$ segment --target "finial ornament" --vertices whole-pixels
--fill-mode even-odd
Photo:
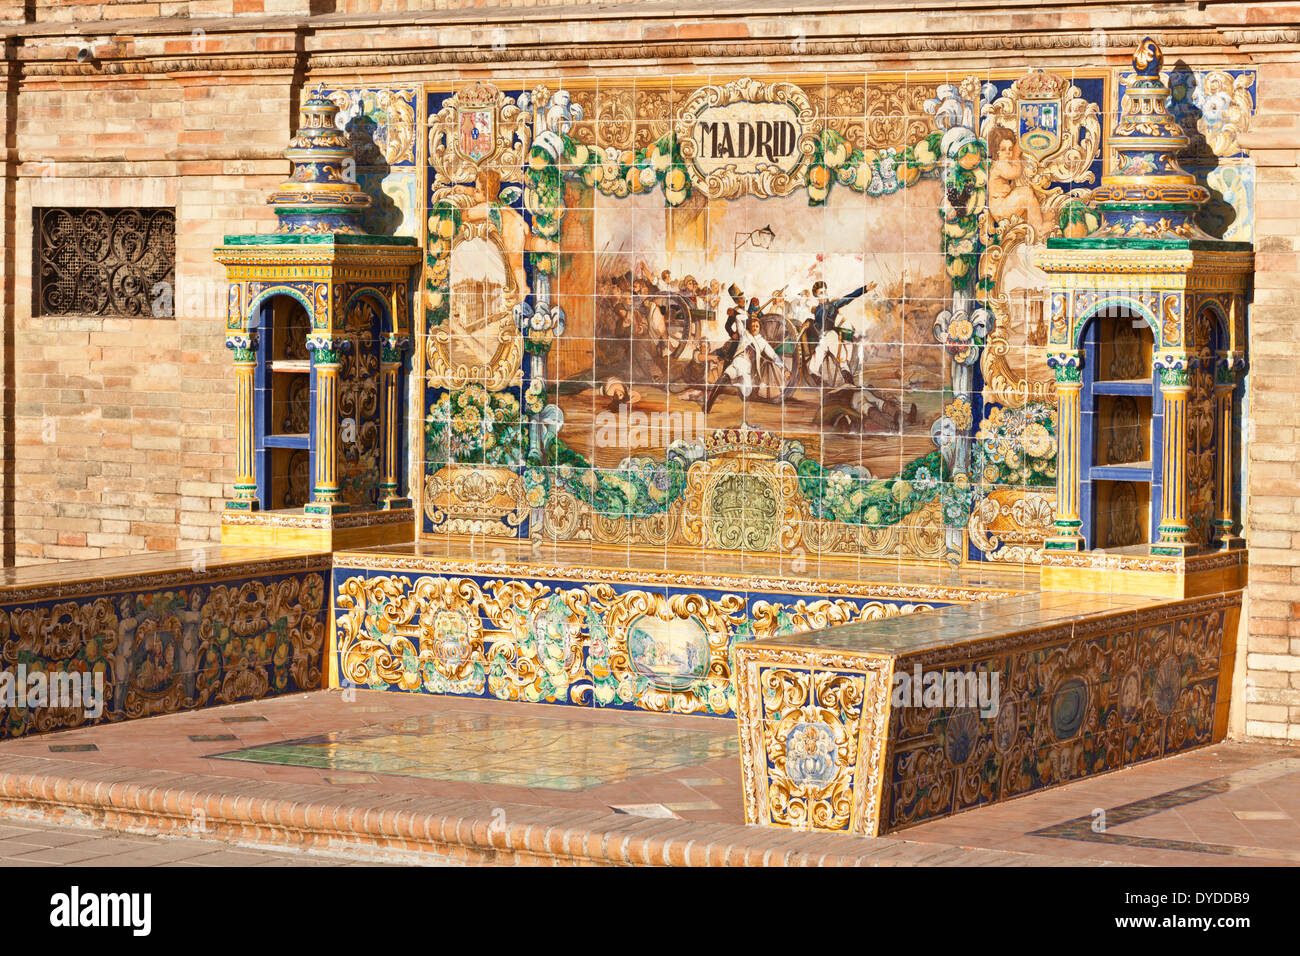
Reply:
[[[1196,215],[1209,197],[1209,191],[1179,165],[1178,156],[1189,144],[1189,137],[1167,109],[1170,92],[1160,74],[1164,56],[1158,44],[1148,36],[1139,45],[1133,56],[1134,73],[1126,76],[1118,120],[1109,141],[1110,169],[1091,196],[1101,214],[1101,225],[1089,238],[1112,238],[1130,240],[1205,240],[1211,238],[1196,225]]]
[[[1137,75],[1147,77],[1159,77],[1163,62],[1163,54],[1159,46],[1149,35],[1143,39],[1135,52],[1133,59],[1134,68]]]
[[[292,175],[267,200],[274,207],[280,222],[277,232],[295,234],[332,233],[361,234],[360,216],[373,202],[357,183],[355,158],[347,136],[335,123],[340,108],[328,97],[322,80],[311,91],[301,106],[299,127],[284,154],[293,164]]]

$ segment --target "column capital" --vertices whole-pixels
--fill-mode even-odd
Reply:
[[[1082,355],[1080,351],[1074,350],[1047,352],[1047,364],[1054,372],[1057,385],[1081,384],[1082,360]]]
[[[389,333],[381,338],[381,363],[389,365],[396,365],[401,363],[403,354],[410,344],[410,336]]]
[[[1222,351],[1217,353],[1215,365],[1215,373],[1216,385],[1223,387],[1234,387],[1240,376],[1246,368],[1244,353],[1240,351]]]
[[[256,352],[258,345],[257,333],[253,331],[228,334],[225,341],[225,347],[231,350],[235,363],[256,363]]]
[[[312,355],[313,366],[328,365],[338,365],[341,361],[343,354],[350,350],[351,344],[349,339],[339,336],[332,336],[328,334],[316,334],[308,337],[306,341],[306,347]]]
[[[1162,349],[1156,351],[1153,362],[1153,366],[1160,376],[1161,388],[1166,389],[1190,389],[1190,371],[1197,366],[1198,360],[1195,355],[1184,350],[1172,350]]]

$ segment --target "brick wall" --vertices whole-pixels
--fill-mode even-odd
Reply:
[[[1258,111],[1250,143],[1257,168],[1255,295],[1250,317],[1250,354],[1245,531],[1252,557],[1247,601],[1242,685],[1235,730],[1248,736],[1300,740],[1300,415],[1300,381],[1295,360],[1300,348],[1300,327],[1295,320],[1300,301],[1300,78],[1300,57],[1258,55],[1259,84]]]
[[[19,266],[13,279],[15,432],[13,550],[16,563],[108,556],[205,544],[219,539],[219,514],[234,468],[233,380],[224,341],[225,275],[210,254],[226,232],[263,230],[274,220],[264,198],[284,177],[285,162],[277,157],[290,134],[292,72],[210,76],[27,84],[19,97],[19,156],[13,236],[16,263],[32,262],[33,208],[45,206],[160,206],[176,208],[177,260],[173,318],[71,318],[33,316],[32,269]]]
[[[55,24],[144,19],[164,17],[196,18],[287,13],[308,13],[312,11],[309,0],[169,0],[76,0],[39,0],[35,5],[35,22]]]
[[[288,170],[279,154],[289,136],[301,87],[321,77],[339,85],[494,76],[559,84],[566,72],[647,75],[674,72],[834,69],[978,71],[985,68],[1122,66],[1143,31],[1163,39],[1169,62],[1253,67],[1259,71],[1259,109],[1248,140],[1258,167],[1256,292],[1251,317],[1250,425],[1243,524],[1253,557],[1232,730],[1238,736],[1300,740],[1300,445],[1297,440],[1300,254],[1300,4],[1202,3],[1008,3],[993,13],[987,4],[839,4],[765,0],[675,13],[668,2],[584,4],[527,0],[198,0],[174,3],[1,2],[0,33],[6,36],[5,112],[8,148],[0,181],[6,212],[0,243],[6,276],[0,291],[5,318],[4,511],[5,561],[25,563],[184,546],[217,539],[219,510],[233,478],[232,375],[222,340],[222,281],[210,251],[224,233],[254,231],[272,222],[264,197]],[[169,320],[54,320],[31,317],[31,206],[135,203],[176,205],[178,220],[177,317]],[[74,63],[81,41],[68,30],[104,19],[121,23],[96,35],[94,63]],[[203,18],[203,34],[195,34],[187,18]]]

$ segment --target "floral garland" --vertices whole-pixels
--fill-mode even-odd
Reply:
[[[539,507],[545,503],[552,485],[562,488],[589,505],[599,514],[618,517],[646,517],[663,513],[684,492],[688,463],[680,456],[670,453],[663,462],[647,457],[628,458],[616,469],[595,468],[585,457],[571,449],[557,436],[548,441],[546,458],[549,468],[531,467],[524,474],[525,497],[530,507]]]
[[[461,227],[461,209],[450,203],[441,200],[431,207],[427,221],[426,265],[424,290],[426,323],[428,328],[440,327],[450,316],[450,268],[452,244]]]
[[[626,517],[644,517],[664,513],[684,490],[691,457],[671,451],[663,462],[647,457],[626,458],[617,469],[594,468],[584,456],[570,449],[556,436],[547,443],[547,467],[533,466],[524,472],[525,497],[530,508],[543,506],[553,485],[564,489],[603,515]],[[781,456],[795,467],[801,492],[809,499],[814,516],[826,520],[881,526],[893,525],[937,497],[942,487],[944,467],[939,449],[909,463],[892,479],[879,479],[858,475],[848,469],[824,467],[819,461],[804,457],[800,443],[786,442]]]
[[[1057,426],[1057,412],[1055,406],[1047,403],[1031,403],[1022,408],[1012,409],[996,406],[991,407],[976,434],[972,462],[972,472],[984,486],[1003,485],[1040,487],[1054,485],[1056,480]]]
[[[783,456],[795,466],[800,489],[810,502],[815,517],[856,525],[884,526],[894,525],[939,495],[945,467],[940,452],[936,450],[905,465],[898,475],[890,479],[880,479],[857,475],[846,469],[828,469],[814,459],[804,457],[801,449],[792,449]]]
[[[914,185],[924,177],[935,175],[939,167],[942,133],[937,131],[901,150],[891,147],[882,150],[866,149],[849,150],[849,144],[839,132],[825,128],[817,138],[812,159],[805,174],[805,180],[810,206],[825,205],[833,186],[836,182],[857,192],[873,196],[892,194],[900,189]]]
[[[605,194],[620,198],[661,188],[667,206],[680,206],[691,194],[690,182],[675,134],[669,133],[643,149],[635,151],[610,148],[602,152],[565,134],[551,133],[531,146],[524,169],[524,205],[531,215],[533,233],[540,237],[553,240],[559,238],[564,214],[563,181],[566,176],[577,179]],[[534,267],[538,267],[539,260],[554,254],[538,253],[533,256]],[[553,268],[553,263],[546,263],[543,272]]]
[[[978,299],[987,298],[993,292],[991,279],[976,281],[981,250],[979,239],[979,220],[987,205],[987,178],[986,145],[982,139],[972,138],[952,142],[948,150],[951,161],[944,181],[945,191],[941,212],[943,217],[942,246],[946,263],[946,270],[956,289]]]
[[[523,417],[519,400],[509,391],[490,392],[481,385],[472,385],[465,388],[443,392],[433,405],[426,421],[426,457],[432,469],[449,462],[509,466],[516,466],[523,463],[526,438],[526,422]]]

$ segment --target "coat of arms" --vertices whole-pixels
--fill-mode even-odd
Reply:
[[[458,153],[476,164],[495,153],[495,129],[496,109],[491,107],[479,107],[467,108],[463,107],[457,110],[458,128],[459,134],[457,143]]]
[[[1048,99],[1030,99],[1022,100],[1019,105],[1019,142],[1024,151],[1040,159],[1049,155],[1055,151],[1060,142],[1060,126],[1062,105],[1059,97]]]
[[[1096,155],[1100,141],[1099,106],[1088,101],[1067,77],[1036,69],[1014,81],[1003,94],[986,103],[981,121],[981,136],[992,146],[995,126],[1014,132],[1020,149],[1030,161],[1024,173],[1037,189],[1048,190],[1053,183],[1087,183],[1093,181],[1089,166]]]
[[[457,184],[473,182],[488,163],[499,171],[503,182],[519,183],[523,160],[532,142],[531,115],[527,109],[521,109],[515,98],[486,83],[472,83],[443,101],[437,113],[431,116],[428,138],[428,159],[436,174],[434,191],[451,189]]]

